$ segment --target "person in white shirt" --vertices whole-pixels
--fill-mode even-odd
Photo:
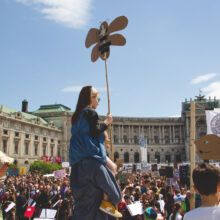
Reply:
[[[169,216],[169,220],[182,220],[183,219],[181,213],[182,215],[182,204],[178,202],[174,204],[173,213]]]
[[[195,209],[190,211],[184,216],[184,220],[219,220],[220,218],[219,194],[220,190],[220,169],[217,167],[213,165],[206,163],[201,163],[194,169],[193,174],[194,189],[197,194],[200,194],[202,202],[202,203],[201,207]]]

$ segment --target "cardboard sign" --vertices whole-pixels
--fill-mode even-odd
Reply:
[[[18,174],[18,170],[15,168],[10,168],[9,170],[9,174],[12,176],[17,176]]]
[[[195,144],[197,148],[197,153],[200,158],[204,160],[219,159],[220,159],[220,137],[217,137],[219,136],[213,134],[209,134],[195,141]]]
[[[54,173],[53,173],[55,178],[61,178],[65,177],[66,173],[65,174],[65,169],[61,170],[54,171]]]
[[[117,166],[119,167],[123,166],[124,160],[123,158],[118,158],[116,161]]]

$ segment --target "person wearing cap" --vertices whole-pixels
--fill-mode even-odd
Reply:
[[[154,208],[150,207],[146,208],[146,209],[144,213],[144,219],[147,220],[156,220],[157,218],[157,212]]]
[[[72,117],[72,121],[70,145],[69,150],[69,160],[72,168],[71,171],[71,175],[78,175],[73,173],[79,169],[77,165],[78,164],[82,165],[84,160],[90,159],[95,159],[97,164],[98,162],[110,169],[110,170],[114,176],[116,172],[118,167],[106,156],[105,144],[107,140],[104,138],[108,136],[104,133],[113,120],[111,114],[108,114],[104,122],[98,125],[99,116],[95,110],[98,105],[100,100],[98,91],[94,87],[90,86],[86,86],[81,89],[75,111]],[[115,208],[116,203],[113,205],[109,200],[110,195],[106,193],[110,189],[104,189],[103,199],[100,205],[99,209],[106,213],[115,217],[121,217],[122,215]],[[74,188],[75,180],[72,178],[70,179],[74,181],[71,183],[71,187],[73,194],[73,196],[78,198],[76,194],[74,195],[75,190]],[[82,209],[80,204],[80,209],[77,200],[75,207],[74,213],[78,210]],[[120,188],[117,186],[113,186],[116,191]],[[90,160],[88,161],[95,166],[98,166]],[[87,174],[85,171],[84,175],[91,175],[91,173]],[[117,184],[115,180],[111,184]],[[86,190],[82,191],[84,196],[85,191]],[[85,216],[80,218],[86,219]],[[106,187],[109,185],[107,183]],[[106,178],[107,176],[102,177]]]

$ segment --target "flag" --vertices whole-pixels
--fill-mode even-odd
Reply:
[[[142,136],[141,135],[139,141],[140,139],[140,146],[146,148],[147,147],[147,143],[145,138]]]
[[[216,109],[214,110],[209,110],[205,111],[206,113],[207,130],[207,134],[214,134],[220,136],[220,109]]]
[[[141,154],[142,162],[146,162],[147,160],[147,142],[146,138],[145,138],[142,136],[140,136],[140,140]]]

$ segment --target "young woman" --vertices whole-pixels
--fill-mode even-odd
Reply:
[[[107,142],[107,133],[105,133],[108,127],[113,121],[111,114],[108,114],[104,122],[98,125],[98,115],[95,110],[99,103],[99,94],[95,88],[91,86],[84,86],[80,92],[77,104],[76,109],[72,117],[72,124],[71,133],[72,135],[70,140],[69,159],[71,166],[86,158],[92,157],[98,160],[106,166],[115,174],[117,167],[106,155],[104,143]],[[108,198],[106,194],[104,194],[100,209],[110,215],[117,217],[121,217],[121,214],[116,210],[112,204],[108,202]]]

